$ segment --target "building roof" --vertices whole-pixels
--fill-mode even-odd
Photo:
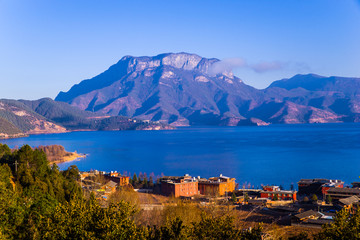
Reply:
[[[117,183],[113,182],[114,181],[109,181],[109,182],[105,184],[105,186],[110,187],[112,188],[117,186]]]
[[[339,194],[343,193],[347,194],[360,195],[360,189],[352,188],[331,188],[326,192],[329,194],[333,193],[335,194]]]
[[[356,196],[349,196],[351,197],[341,199],[338,201],[344,205],[347,205],[348,206],[354,203],[359,202],[360,199]]]
[[[297,192],[295,191],[283,190],[275,191],[271,191],[261,190],[260,193],[276,194],[294,194]]]
[[[320,224],[318,225],[329,224],[333,222],[333,220],[331,219],[310,219],[306,222],[309,224]]]
[[[319,218],[323,216],[321,213],[311,210],[309,210],[302,213],[300,213],[294,216],[299,219],[307,218],[313,216],[317,218]]]
[[[302,179],[297,183],[300,184],[306,184],[319,183],[323,184],[330,183],[344,183],[344,182],[340,180],[324,179],[320,179],[314,178],[316,179]]]

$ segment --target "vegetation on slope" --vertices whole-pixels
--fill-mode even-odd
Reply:
[[[19,100],[23,103],[31,108],[32,110],[50,120],[65,127],[70,130],[139,130],[144,129],[148,127],[153,127],[167,128],[167,126],[163,124],[150,122],[149,123],[145,123],[141,121],[134,121],[128,117],[118,116],[103,116],[97,113],[82,110],[63,102],[57,102],[49,98],[44,98],[39,100],[31,101]]]
[[[184,204],[180,202],[169,206],[163,210],[163,218],[158,223],[154,222],[155,218],[146,219],[144,214],[136,215],[137,208],[123,196],[124,192],[118,192],[111,200],[108,207],[101,206],[93,194],[85,198],[79,183],[80,177],[77,167],[73,165],[64,171],[60,171],[56,165],[49,166],[45,153],[37,149],[33,150],[27,145],[12,152],[8,146],[0,144],[0,239],[151,239],[155,240],[164,239],[262,239],[263,235],[261,227],[245,230],[236,225],[232,216],[208,209],[204,210],[193,204]],[[350,214],[347,210],[338,211],[334,224],[326,225],[320,233],[310,237],[316,239],[358,239],[360,230],[360,211]],[[310,239],[306,232],[288,239]]]
[[[86,156],[84,155],[79,155],[76,151],[74,152],[67,152],[63,146],[59,145],[50,145],[46,146],[39,146],[36,148],[44,152],[46,152],[45,153],[50,164],[53,163],[57,163],[75,160],[75,159],[80,158]]]
[[[136,223],[134,219],[135,207],[126,201],[118,201],[105,208],[100,205],[92,194],[87,200],[83,195],[79,182],[80,175],[76,166],[71,166],[68,170],[60,172],[56,165],[49,166],[45,153],[37,149],[33,150],[27,145],[13,152],[5,145],[0,145],[0,239],[205,239],[260,239],[260,229],[245,231],[236,228],[232,223],[232,219],[227,217],[202,217],[200,221],[189,224],[185,224],[180,218],[170,219],[157,227],[147,227]]]
[[[0,129],[3,131],[0,131],[4,134],[11,135],[22,133],[21,130],[16,127],[11,123],[5,119],[1,117],[0,118]]]

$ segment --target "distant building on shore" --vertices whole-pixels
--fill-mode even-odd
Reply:
[[[315,194],[319,196],[324,196],[327,192],[329,189],[336,188],[343,188],[344,184],[344,182],[340,180],[320,179],[301,179],[298,183],[298,194],[301,195],[307,195],[309,196]]]
[[[213,177],[208,179],[208,180],[199,178],[199,190],[200,194],[204,195],[219,196],[223,196],[228,195],[229,197],[229,194],[235,191],[235,178],[225,177],[221,173],[219,177]]]
[[[335,202],[336,202],[341,199],[346,198],[353,196],[357,196],[360,197],[360,189],[356,188],[332,188],[327,191],[325,195],[327,197],[325,198],[331,197],[331,199]]]
[[[184,174],[186,175],[180,177],[174,176],[172,176],[164,177],[160,179],[161,187],[161,193],[164,195],[178,197],[188,197],[192,196],[197,195],[199,194],[198,189],[198,181],[187,174]]]
[[[291,200],[296,201],[297,199],[297,193],[298,192],[294,191],[281,190],[279,186],[263,186],[263,190],[261,191],[260,192],[261,198],[265,198],[273,200]]]
[[[107,173],[103,175],[105,179],[112,181],[116,183],[121,187],[129,185],[130,179],[130,177],[126,176],[122,176],[122,175],[115,171],[111,171],[110,173]]]
[[[200,195],[222,196],[226,196],[235,191],[235,178],[226,177],[222,175],[218,177],[213,177],[208,179],[204,178],[196,177],[192,177],[186,174],[180,177],[172,176],[168,177],[164,177],[160,179],[161,185],[161,193],[168,196],[172,195],[176,197],[187,197],[202,194]]]

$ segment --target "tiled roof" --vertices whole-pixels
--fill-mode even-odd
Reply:
[[[302,213],[296,215],[294,216],[300,219],[306,218],[309,217],[314,216],[318,218],[322,216],[323,215],[318,212],[311,210],[307,211],[306,211]]]
[[[341,199],[338,201],[345,205],[350,205],[354,203],[359,202],[360,199],[356,196],[352,196],[350,197]]]

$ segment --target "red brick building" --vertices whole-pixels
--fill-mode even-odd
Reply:
[[[277,198],[279,200],[291,200],[296,201],[297,199],[296,191],[292,191],[280,190],[281,189],[277,186],[264,186],[263,189],[264,190],[260,192],[261,198],[267,198],[273,200],[274,200]]]
[[[120,186],[125,186],[129,185],[130,178],[127,176],[123,176],[120,174],[116,172],[112,172],[108,174],[103,175],[105,176],[103,177],[108,180],[112,181],[116,183]]]
[[[221,174],[219,177],[214,177],[207,179],[209,180],[203,179],[199,179],[199,190],[200,194],[205,195],[219,196],[223,196],[231,194],[235,189],[235,178],[226,177]]]
[[[186,175],[182,177],[164,177],[160,180],[161,182],[161,193],[168,196],[181,197],[181,196],[185,197],[197,195],[199,193],[198,190],[198,182],[194,179],[187,175]]]

